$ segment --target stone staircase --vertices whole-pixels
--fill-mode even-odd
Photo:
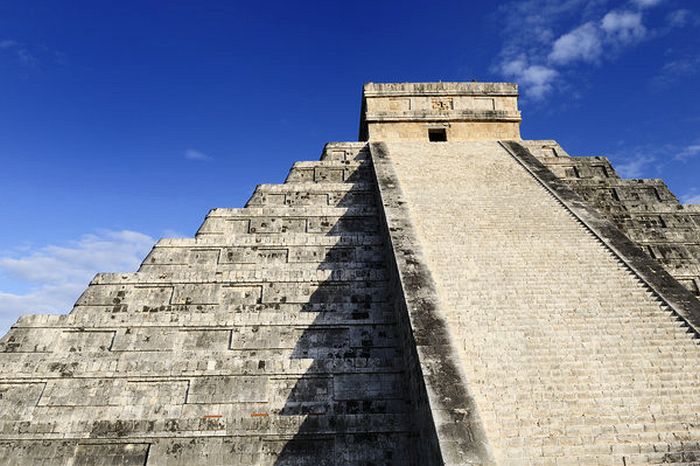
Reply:
[[[430,270],[480,418],[497,464],[575,464],[579,465],[700,464],[700,347],[695,335],[654,292],[496,142],[450,143],[396,143],[388,143],[388,152]]]
[[[532,154],[570,188],[619,228],[634,242],[650,256],[660,263],[676,280],[700,298],[700,205],[680,204],[668,187],[661,179],[620,179],[607,157],[571,157],[554,140],[535,141],[523,141]]]
[[[406,374],[397,322],[387,281],[385,239],[380,233],[375,186],[364,143],[327,144],[321,162],[296,162],[284,185],[259,185],[244,209],[212,209],[194,239],[161,239],[135,273],[98,274],[70,312],[64,316],[25,316],[0,343],[0,464],[144,465],[251,464],[413,464],[414,454],[412,404],[404,388]]]

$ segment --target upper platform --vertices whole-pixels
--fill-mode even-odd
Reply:
[[[368,83],[363,86],[363,93],[359,139],[378,141],[456,141],[520,139],[520,128],[521,116],[517,106],[518,90],[516,83],[447,82],[429,83]]]

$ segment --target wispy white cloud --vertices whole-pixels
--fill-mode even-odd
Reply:
[[[209,156],[200,151],[195,149],[190,148],[185,151],[184,155],[186,159],[190,160],[201,161],[206,161],[211,160],[213,159]]]
[[[594,22],[588,22],[561,36],[553,43],[551,52],[549,53],[548,57],[551,62],[557,64],[566,64],[574,61],[595,62],[599,60],[603,50],[603,43],[600,32],[600,28]]]
[[[700,74],[700,55],[695,56],[689,56],[681,57],[668,61],[664,64],[659,72],[651,81],[652,87],[658,90],[667,89],[682,79],[691,77]]]
[[[673,11],[668,14],[666,18],[667,22],[670,27],[684,27],[690,25],[700,25],[700,16],[692,12],[688,9],[682,8]]]
[[[647,8],[655,6],[663,2],[665,0],[633,0],[632,3],[637,5],[638,7],[643,8]]]
[[[0,39],[0,58],[7,59],[11,59],[26,69],[38,69],[43,65],[53,64],[60,65],[67,65],[68,62],[66,54],[58,50],[53,49],[44,45],[31,44],[11,39]]]
[[[495,72],[509,79],[519,82],[524,95],[534,99],[542,99],[553,90],[555,84],[559,78],[559,73],[547,58],[553,43],[558,37],[556,30],[560,23],[570,21],[579,16],[581,11],[587,8],[587,0],[526,0],[508,2],[497,9],[494,18],[502,32],[504,40],[500,54],[493,68]]]
[[[29,51],[29,48],[14,40],[6,39],[4,40],[0,40],[0,50],[2,50],[11,53],[23,65],[29,67],[35,67],[38,65],[39,61],[35,55]]]
[[[686,204],[700,204],[700,189],[696,188],[691,188],[688,192],[680,197],[681,203]]]
[[[684,161],[689,159],[700,155],[700,144],[692,144],[682,148],[674,157],[675,161],[676,160]]]
[[[647,154],[648,155],[636,155],[632,158],[624,160],[620,163],[614,164],[616,171],[624,178],[637,178],[644,177],[650,166],[654,164],[657,160],[656,156]]]
[[[552,87],[552,83],[557,76],[557,71],[549,67],[540,65],[530,65],[527,60],[526,56],[523,54],[502,64],[502,73],[506,76],[512,79],[516,79],[521,85],[528,89],[529,95],[535,98],[541,98],[551,91]]]
[[[20,315],[32,313],[64,313],[69,311],[76,300],[95,274],[104,271],[128,271],[135,270],[155,242],[154,238],[142,233],[127,230],[119,231],[106,230],[95,234],[88,234],[68,244],[45,246],[18,256],[10,256],[0,257],[0,286],[5,289],[0,289],[0,331],[3,335],[7,329]]]
[[[552,49],[548,56],[549,62],[560,65],[567,64],[577,61],[591,63],[598,62],[605,52],[638,42],[644,38],[647,32],[646,28],[642,23],[641,13],[629,11],[610,11],[599,22],[588,21],[556,39],[552,45]]]
[[[626,11],[611,11],[604,16],[600,24],[600,28],[606,33],[607,37],[608,43],[613,46],[631,45],[644,39],[647,33],[647,29],[642,22],[642,16],[640,12]]]
[[[671,166],[680,167],[679,162],[685,162],[694,157],[700,157],[700,140],[696,140],[684,145],[675,143],[631,145],[620,141],[619,150],[612,150],[608,155],[619,175],[625,178],[650,178],[660,175]]]
[[[614,60],[623,50],[653,36],[644,22],[644,10],[659,4],[661,0],[635,0],[611,10],[606,0],[525,0],[506,4],[497,11],[505,20],[503,29],[504,41],[500,55],[494,69],[497,73],[521,83],[525,98],[542,99],[558,87],[565,87],[567,81],[577,70],[576,65],[589,64],[598,65],[606,61]]]

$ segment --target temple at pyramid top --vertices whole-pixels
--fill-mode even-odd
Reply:
[[[517,103],[518,93],[517,83],[454,82],[435,82],[431,83],[366,83],[363,88],[361,118],[359,140],[381,140],[388,141],[400,140],[407,141],[464,141],[487,140],[520,139],[519,129],[521,118]]]

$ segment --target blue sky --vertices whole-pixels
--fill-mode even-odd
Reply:
[[[134,270],[157,237],[192,236],[210,207],[241,207],[257,183],[281,182],[294,160],[316,160],[325,142],[357,139],[361,85],[367,81],[518,81],[521,85],[522,135],[529,139],[555,139],[573,155],[608,155],[625,176],[663,178],[683,201],[700,203],[700,4],[694,0],[595,0],[453,1],[255,2],[57,1],[0,1],[0,215],[4,228],[0,229],[0,331],[10,325],[20,313],[66,312],[95,272]]]

